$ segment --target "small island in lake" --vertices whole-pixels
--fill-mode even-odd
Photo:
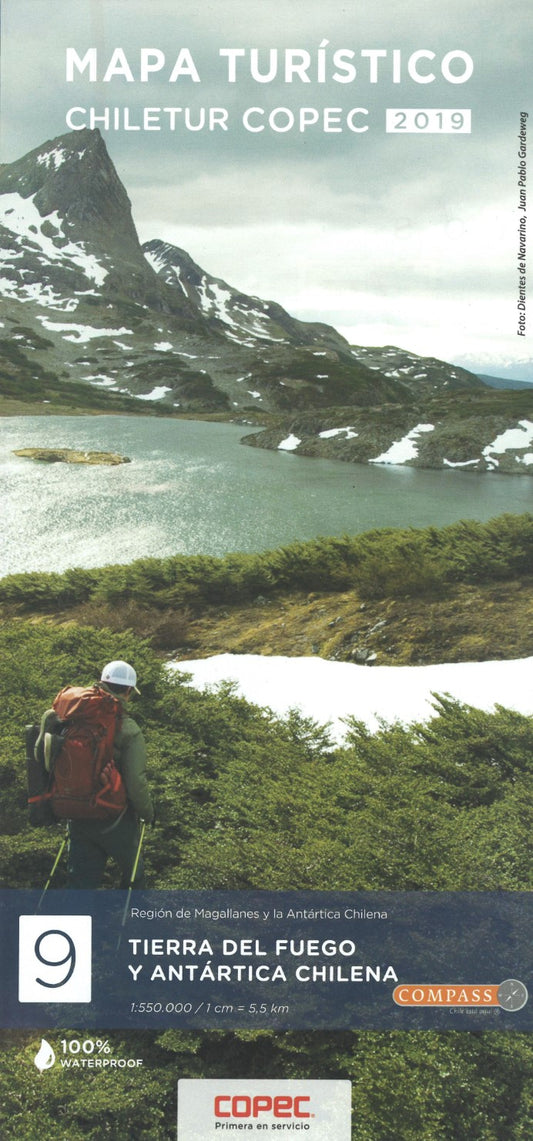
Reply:
[[[98,465],[96,464],[116,465],[131,462],[130,458],[114,453],[99,451],[90,451],[86,452],[65,448],[25,448],[14,450],[13,455],[49,463],[66,462],[64,463]]]

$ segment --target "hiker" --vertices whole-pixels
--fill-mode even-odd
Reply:
[[[154,824],[155,814],[146,776],[146,749],[143,735],[137,723],[129,714],[127,706],[132,693],[138,693],[136,671],[125,661],[113,661],[103,668],[98,688],[119,699],[122,711],[121,720],[116,729],[113,749],[115,765],[122,777],[127,797],[126,806],[115,820],[83,819],[69,819],[69,834],[68,884],[70,888],[93,889],[100,887],[108,857],[116,862],[121,872],[120,888],[129,887],[139,845],[139,818],[150,824]],[[139,888],[144,886],[144,872],[142,858],[140,856],[133,886]]]

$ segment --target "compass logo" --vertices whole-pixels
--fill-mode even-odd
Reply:
[[[522,1009],[528,1001],[529,996],[528,991],[525,985],[522,981],[515,979],[508,979],[500,984],[497,994],[500,1007],[509,1012],[516,1012]]]
[[[35,1065],[41,1073],[46,1070],[51,1068],[54,1064],[56,1060],[56,1055],[51,1045],[43,1038],[39,1049],[34,1059],[34,1063]]]
[[[467,985],[463,984],[410,984],[397,986],[393,992],[393,1000],[397,1005],[405,1007],[484,1007],[500,1008],[507,1012],[517,1012],[523,1009],[529,998],[528,991],[524,983],[518,979],[509,978],[498,984]]]

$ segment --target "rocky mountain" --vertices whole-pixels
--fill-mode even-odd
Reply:
[[[172,410],[235,413],[299,412],[341,405],[368,406],[388,402],[410,404],[422,389],[475,388],[481,383],[473,375],[444,362],[428,361],[397,349],[355,349],[331,326],[298,321],[275,302],[248,296],[200,268],[186,252],[157,240],[140,247],[129,200],[97,129],[71,132],[42,145],[16,162],[0,167],[0,379],[4,393],[35,396],[46,383],[83,382],[112,396],[119,393]]]
[[[2,260],[6,279],[3,292],[23,300],[40,300],[41,304],[57,311],[75,312],[86,297],[110,300],[124,295],[129,301],[148,305],[150,309],[163,312],[170,310],[194,328],[198,322],[198,314],[182,295],[173,294],[171,308],[167,294],[148,266],[138,239],[131,212],[131,205],[99,132],[86,130],[69,134],[43,145],[16,162],[0,169],[0,221],[2,225],[2,240],[7,243]]]
[[[196,264],[186,251],[157,239],[144,244],[142,248],[147,260],[161,279],[170,287],[181,292],[193,306],[209,320],[231,341],[248,348],[255,348],[258,342],[289,343],[296,346],[329,345],[332,350],[346,351],[346,342],[334,329],[325,324],[314,324],[302,322],[292,317],[277,303],[251,297],[235,289],[224,281],[213,277]]]
[[[355,358],[371,369],[378,370],[385,376],[399,381],[408,387],[414,395],[428,394],[437,391],[468,389],[484,390],[485,386],[481,378],[458,366],[450,365],[436,358],[421,357],[393,346],[375,347],[354,347],[352,351]]]
[[[519,392],[474,391],[458,399],[457,394],[436,396],[429,391],[423,399],[412,405],[384,405],[378,408],[350,408],[329,409],[322,416],[315,411],[287,418],[282,425],[247,435],[242,442],[248,445],[310,457],[318,457],[376,465],[397,465],[468,472],[495,472],[516,475],[533,475],[533,390]]]

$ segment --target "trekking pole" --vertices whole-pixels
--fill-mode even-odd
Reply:
[[[139,863],[141,851],[146,825],[145,821],[141,818],[140,825],[140,830],[139,841],[135,858],[132,869],[128,891],[121,922],[121,928],[117,943],[117,952],[120,946],[122,935],[122,931],[126,923],[127,914],[132,891]]]
[[[68,838],[68,831],[65,831],[63,838],[54,863],[45,886],[42,892],[37,905],[36,913],[39,912],[43,899],[49,887],[59,863]]]

